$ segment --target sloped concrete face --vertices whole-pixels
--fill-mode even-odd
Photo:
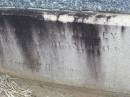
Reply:
[[[53,16],[47,20],[45,19],[45,15],[32,12],[27,15],[25,11],[18,15],[17,12],[13,11],[7,14],[1,11],[0,20],[0,63],[1,67],[5,72],[9,71],[19,76],[26,76],[26,77],[40,80],[45,81],[49,81],[61,84],[71,85],[79,87],[84,87],[91,88],[100,89],[117,92],[130,92],[130,86],[129,88],[130,80],[130,49],[129,51],[130,45],[129,41],[130,39],[130,26],[113,25],[102,24],[90,23],[78,22],[74,19],[74,16],[69,17],[65,16],[62,22],[62,18],[58,19],[59,15],[56,17]],[[98,23],[97,19],[101,19],[102,22],[102,17],[92,16],[90,17],[95,17]],[[106,19],[107,23],[109,19],[107,15]],[[74,20],[73,23],[69,21]],[[88,17],[84,15],[83,17]],[[57,18],[56,22],[55,18]]]

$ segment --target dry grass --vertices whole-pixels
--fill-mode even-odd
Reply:
[[[25,89],[21,87],[15,82],[15,78],[12,78],[8,75],[0,75],[0,94],[2,94],[7,97],[31,97],[32,95],[32,91],[29,89]]]

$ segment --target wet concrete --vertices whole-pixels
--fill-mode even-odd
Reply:
[[[61,17],[56,14],[56,16],[50,16],[51,20],[46,20],[44,14],[40,13],[30,12],[27,14],[23,11],[19,14],[17,14],[21,12],[14,11],[14,14],[10,12],[10,13],[2,11],[0,17],[0,63],[1,69],[5,72],[9,72],[16,75],[29,78],[45,81],[53,82],[61,84],[71,85],[79,87],[83,87],[99,89],[115,91],[130,92],[129,83],[130,78],[129,73],[130,66],[129,65],[130,61],[129,60],[130,56],[129,45],[129,39],[130,39],[129,35],[130,27],[126,26],[100,24],[84,23],[83,19],[82,22],[75,21],[76,13],[73,17],[72,13],[70,17],[67,15]],[[103,17],[107,23],[112,18],[106,18],[109,16]],[[102,18],[98,17],[95,16],[97,22]],[[88,15],[86,19],[89,20]],[[91,13],[90,17],[93,17]],[[78,13],[77,17],[80,15]]]

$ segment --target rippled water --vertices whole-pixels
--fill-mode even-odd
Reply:
[[[0,0],[1,4],[0,2],[0,7],[8,7],[25,8],[39,8],[43,9],[58,10],[79,10],[77,11],[85,10],[102,11],[108,11],[117,12],[126,13],[130,13],[130,4],[129,0]]]

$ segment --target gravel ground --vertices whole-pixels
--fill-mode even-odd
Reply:
[[[101,11],[113,12],[126,13],[130,13],[130,0],[0,0],[0,7],[7,7],[24,8],[38,8],[42,9],[59,10],[77,10],[79,11],[84,10]]]

